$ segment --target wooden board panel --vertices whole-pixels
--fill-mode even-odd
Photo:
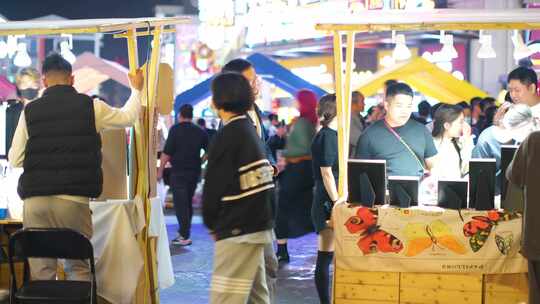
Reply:
[[[337,268],[335,276],[336,284],[347,284],[370,285],[376,285],[399,286],[399,273],[383,272],[358,272],[345,270]]]
[[[457,274],[425,273],[401,273],[400,288],[413,288],[436,289],[482,292],[482,274]]]
[[[389,301],[369,300],[357,300],[345,299],[341,299],[337,298],[336,300],[335,298],[334,304],[399,304],[399,302],[397,301]]]
[[[528,300],[528,293],[516,293],[494,292],[486,292],[484,299],[484,304],[526,304]]]
[[[106,130],[101,133],[102,141],[102,149],[103,189],[102,193],[98,200],[103,201],[109,199],[126,199],[128,191],[127,180],[127,157],[126,134],[124,129],[117,129],[113,130]]]
[[[399,297],[399,289],[397,286],[367,285],[341,284],[336,284],[335,297],[342,299],[374,300],[398,301]]]
[[[516,274],[501,274],[485,275],[485,286],[486,292],[492,292],[515,293],[528,293],[528,280],[527,273],[520,273]]]
[[[400,288],[400,303],[405,304],[478,304],[482,303],[482,291],[461,291],[455,290],[433,289],[407,288]]]

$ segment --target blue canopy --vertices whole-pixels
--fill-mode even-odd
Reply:
[[[259,76],[263,78],[264,80],[274,84],[294,96],[300,89],[308,89],[313,91],[317,96],[319,98],[326,94],[324,90],[302,79],[278,63],[266,56],[258,53],[255,53],[246,58],[251,62]],[[213,76],[204,81],[176,96],[174,107],[176,113],[182,104],[188,104],[195,105],[210,96],[210,86]]]

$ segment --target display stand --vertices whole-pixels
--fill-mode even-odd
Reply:
[[[346,195],[348,182],[347,173],[347,166],[349,142],[352,68],[355,44],[355,34],[363,32],[386,31],[403,31],[422,30],[426,31],[443,30],[505,30],[540,29],[540,12],[536,10],[517,9],[513,10],[402,10],[365,11],[348,16],[342,16],[335,22],[318,23],[315,28],[331,33],[334,38],[335,89],[337,104],[339,176],[339,196]],[[413,273],[382,273],[374,269],[370,272],[346,272],[337,268],[334,274],[333,303],[355,304],[368,303],[519,303],[526,293],[522,274],[494,276],[474,275],[471,284],[461,285],[460,281],[471,278],[447,274],[427,274],[417,275]],[[462,295],[470,290],[470,296],[462,297],[462,301],[449,295]],[[345,46],[345,63],[342,59]],[[419,292],[412,292],[417,285]],[[346,45],[342,40],[346,35]],[[362,259],[358,258],[358,263],[362,263]],[[448,286],[454,286],[450,290]],[[446,291],[453,290],[455,293]]]

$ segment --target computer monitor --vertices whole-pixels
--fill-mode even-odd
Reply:
[[[348,177],[349,183],[348,187],[349,191],[349,202],[355,204],[359,204],[370,207],[376,204],[385,204],[386,184],[386,160],[380,160],[356,159],[351,159],[348,163]]]
[[[469,208],[480,210],[489,210],[494,209],[495,184],[496,174],[496,159],[471,159],[469,163]]]
[[[467,209],[467,202],[468,180],[451,180],[439,179],[438,184],[438,206],[443,208],[450,209]]]
[[[388,179],[389,201],[390,205],[405,208],[418,205],[418,201],[419,185],[420,177],[416,176],[389,176]]]
[[[506,178],[506,171],[508,167],[513,159],[515,153],[519,147],[519,145],[501,145],[501,173],[499,177],[500,178],[501,192],[501,200],[502,202],[505,198],[508,185],[508,181]]]

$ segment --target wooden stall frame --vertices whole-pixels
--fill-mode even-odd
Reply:
[[[333,36],[335,79],[335,87],[337,110],[337,119],[339,175],[338,190],[340,197],[347,196],[347,187],[348,183],[347,168],[349,153],[349,140],[352,74],[352,64],[355,45],[355,34],[362,32],[389,31],[438,30],[515,30],[540,29],[540,11],[531,9],[493,9],[483,10],[443,9],[435,10],[392,10],[380,11],[368,10],[346,16],[341,16],[334,22],[317,23],[315,29],[330,32]],[[347,36],[345,63],[345,69],[343,69],[343,35]],[[335,298],[335,289],[333,288],[333,298]],[[335,280],[335,276],[333,282],[335,288]]]
[[[38,36],[66,34],[96,34],[101,33],[112,34],[117,38],[125,38],[127,43],[130,73],[139,68],[137,37],[144,36],[152,36],[152,51],[146,68],[148,72],[146,81],[147,87],[147,96],[142,96],[143,106],[139,119],[132,130],[133,136],[129,151],[135,158],[130,165],[130,171],[128,195],[131,200],[136,196],[140,197],[143,201],[145,217],[145,226],[138,238],[144,258],[144,288],[142,292],[135,295],[134,303],[159,303],[157,277],[156,250],[148,236],[148,228],[151,211],[150,197],[153,187],[151,183],[156,183],[155,154],[153,143],[153,132],[156,112],[155,105],[156,88],[161,50],[161,33],[175,31],[174,25],[191,22],[191,18],[183,17],[161,18],[105,19],[92,19],[49,21],[19,21],[0,23],[0,36],[15,35]]]

